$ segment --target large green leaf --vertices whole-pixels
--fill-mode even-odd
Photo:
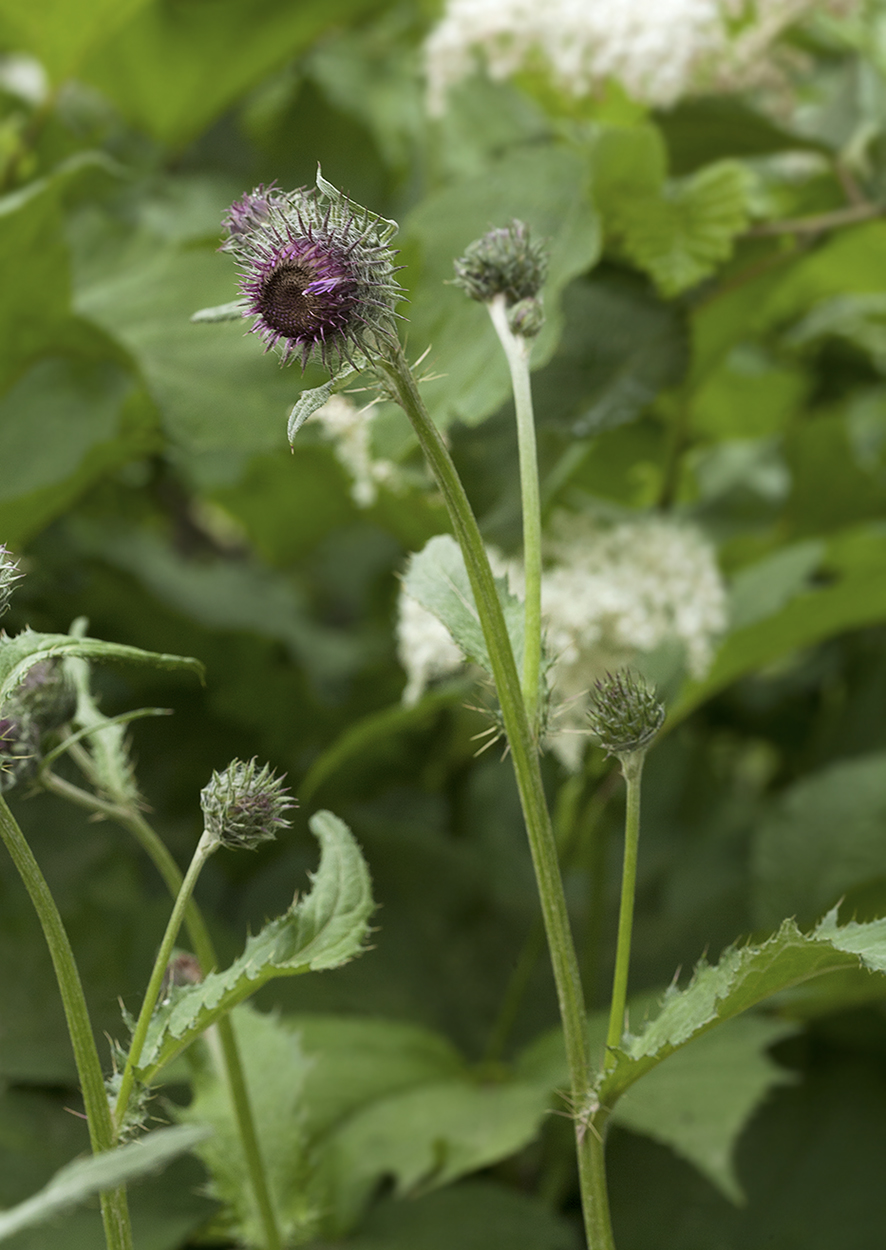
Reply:
[[[886,577],[872,577],[870,570],[856,573],[850,573],[833,585],[798,595],[777,613],[747,625],[728,635],[718,652],[712,668],[703,680],[688,683],[669,715],[670,723],[678,723],[696,707],[740,678],[801,648],[808,647],[847,630],[879,623],[886,619]]]
[[[466,657],[491,674],[491,664],[460,547],[450,535],[438,535],[430,540],[421,552],[411,555],[403,581],[406,592],[444,624]],[[496,584],[518,669],[522,663],[524,618],[522,603],[509,591],[507,577],[496,578]]]
[[[161,142],[180,147],[193,139],[269,71],[289,61],[325,30],[353,18],[371,6],[369,0],[301,0],[297,5],[284,0],[213,0],[212,5],[177,3],[173,0],[155,0],[124,25],[116,21],[117,30],[96,49],[83,68],[82,76],[109,96],[128,120]]]
[[[716,267],[731,256],[736,235],[746,228],[749,218],[749,177],[745,168],[736,162],[722,161],[704,168],[685,180],[668,183],[659,195],[626,196],[611,204],[610,221],[629,258],[652,277],[662,294],[672,297],[690,288],[715,271]]]
[[[533,1139],[546,1112],[547,1092],[525,1082],[483,1086],[464,1079],[440,1082],[389,1096],[355,1113],[328,1139],[327,1148],[334,1153],[338,1173],[337,1222],[339,1232],[351,1227],[379,1179],[393,1177],[397,1196],[444,1185],[514,1154]]]
[[[23,4],[16,0],[3,0],[0,4],[0,27],[6,46],[33,54],[43,65],[56,82],[76,72],[84,56],[95,46],[105,41],[115,28],[122,25],[151,0],[83,0],[75,9],[65,0],[41,0],[35,4]]]
[[[165,1166],[175,1158],[192,1149],[209,1135],[210,1129],[197,1126],[183,1126],[156,1130],[140,1141],[68,1165],[59,1171],[43,1189],[28,1200],[0,1213],[0,1241],[6,1240],[21,1230],[54,1218],[98,1193],[128,1183]]]
[[[886,756],[883,752],[834,763],[794,784],[780,795],[773,809],[755,831],[753,859],[757,924],[769,927],[786,915],[793,915],[803,924],[810,922],[849,891],[868,881],[886,876]]]
[[[447,425],[455,418],[474,425],[497,409],[510,393],[507,366],[485,308],[449,284],[454,276],[453,262],[475,238],[516,218],[528,224],[535,238],[548,241],[550,252],[549,275],[545,287],[547,322],[533,349],[533,368],[545,363],[552,355],[563,326],[558,297],[566,284],[593,264],[599,253],[598,221],[589,201],[586,166],[576,153],[546,144],[516,151],[493,163],[485,172],[440,191],[421,203],[404,222],[404,252],[409,260],[418,254],[419,277],[411,264],[406,273],[414,293],[409,312],[409,340],[417,355],[430,345],[434,372],[445,376],[445,385],[431,381],[425,388],[425,397],[435,418]]]
[[[359,848],[347,826],[330,812],[320,811],[308,823],[321,845],[320,865],[308,895],[295,899],[286,913],[267,924],[259,933],[249,938],[242,955],[223,971],[210,972],[201,983],[183,988],[156,1012],[141,1056],[140,1077],[149,1083],[159,1070],[221,1016],[273,978],[339,967],[363,951],[368,931],[368,920],[374,908],[368,870]]]

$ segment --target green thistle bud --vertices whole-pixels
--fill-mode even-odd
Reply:
[[[540,296],[522,300],[508,309],[508,324],[513,334],[525,338],[533,338],[540,332],[544,324],[545,318],[543,304]]]
[[[18,564],[4,544],[0,544],[0,617],[4,614],[8,608],[15,584],[22,577],[18,572]]]
[[[77,704],[76,692],[61,663],[55,660],[46,660],[33,665],[15,691],[11,701],[17,709],[34,720],[42,733],[56,729],[70,721],[76,712]]]
[[[6,705],[7,709],[0,718],[0,793],[10,790],[18,783],[27,780],[35,774],[40,756],[40,738],[36,725],[31,719],[15,712]]]
[[[528,226],[515,219],[508,227],[494,229],[468,246],[463,256],[454,262],[456,276],[453,283],[464,289],[473,300],[488,303],[501,294],[509,307],[537,297],[547,275],[547,255],[544,246],[531,240]]]
[[[276,777],[267,765],[257,772],[255,758],[247,763],[235,760],[221,773],[214,772],[211,781],[201,792],[201,805],[204,817],[206,834],[221,844],[233,849],[255,849],[261,842],[274,839],[279,829],[289,827],[291,822],[283,815],[296,804],[284,786],[284,779]]]
[[[647,750],[665,720],[665,707],[656,698],[654,689],[640,677],[625,669],[613,675],[608,673],[604,680],[595,683],[596,695],[589,717],[591,730],[607,753],[620,758]]]

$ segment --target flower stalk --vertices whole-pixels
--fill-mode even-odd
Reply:
[[[443,495],[456,538],[461,547],[488,650],[512,758],[536,876],[557,991],[574,1107],[582,1107],[591,1095],[591,1068],[584,999],[559,867],[555,840],[543,788],[535,738],[528,719],[513,653],[484,544],[462,484],[447,449],[422,400],[400,347],[375,363],[410,420]],[[611,1250],[612,1242],[602,1151],[594,1149],[595,1137],[577,1122],[576,1139],[582,1202],[588,1245],[594,1250]]]
[[[531,340],[512,330],[505,295],[499,293],[486,306],[506,356],[510,372],[516,413],[521,488],[525,582],[524,648],[522,678],[522,691],[530,726],[538,735],[539,705],[541,674],[541,585],[542,567],[540,495],[535,428],[529,368]]]
[[[62,1000],[84,1102],[92,1151],[97,1154],[112,1149],[115,1143],[114,1127],[106,1095],[104,1080],[81,981],[69,939],[51,892],[32,852],[4,798],[0,794],[0,834],[34,905],[50,952]],[[132,1235],[125,1187],[101,1193],[101,1210],[106,1242],[108,1250],[132,1250]]]

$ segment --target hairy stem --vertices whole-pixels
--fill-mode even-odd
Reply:
[[[168,924],[160,945],[133,1035],[115,1107],[114,1117],[118,1134],[124,1121],[135,1080],[135,1070],[138,1065],[169,960],[186,912],[187,906],[200,873],[208,858],[218,847],[218,841],[205,831],[197,846],[176,898]]]
[[[80,977],[69,940],[53,897],[29,846],[4,798],[0,795],[0,834],[35,907],[51,956],[62,1000],[84,1102],[92,1151],[97,1155],[114,1147],[114,1130],[101,1067]],[[101,1211],[108,1250],[132,1250],[132,1236],[125,1188],[121,1187],[101,1194]]]
[[[616,1049],[620,1043],[624,1030],[626,1001],[634,909],[640,817],[640,784],[644,755],[643,751],[627,754],[621,758],[627,789],[624,860],[615,968],[604,1067],[607,1072],[617,1062]]]
[[[377,363],[410,420],[443,495],[454,532],[461,547],[488,650],[512,758],[535,871],[556,984],[574,1103],[577,1107],[586,1104],[591,1089],[591,1071],[585,1009],[575,949],[570,928],[554,836],[543,789],[535,739],[527,717],[514,658],[483,541],[462,484],[444,443],[426,409],[401,349]],[[590,1148],[589,1135],[575,1126],[583,1211],[590,1250],[607,1250],[611,1243],[608,1206],[600,1197],[606,1194],[602,1152],[595,1154]]]
[[[282,1240],[267,1180],[266,1169],[259,1142],[238,1044],[229,1015],[224,1015],[217,1023],[223,1072],[229,1092],[252,1191],[264,1231],[267,1250],[281,1250]],[[46,770],[40,778],[45,788],[89,810],[103,814],[131,832],[153,863],[173,897],[177,897],[183,883],[183,875],[164,842],[137,809],[108,802]],[[188,902],[185,914],[185,924],[192,947],[204,975],[218,966],[217,955],[201,912],[192,897]]]
[[[499,294],[486,306],[508,361],[516,413],[521,486],[525,583],[525,616],[522,691],[530,728],[537,736],[541,656],[541,573],[542,569],[540,496],[535,428],[529,369],[530,341],[512,332],[508,323],[505,296]]]

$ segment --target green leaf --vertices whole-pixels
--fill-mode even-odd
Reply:
[[[203,665],[196,659],[145,651],[135,647],[88,638],[73,637],[69,635],[42,634],[26,629],[14,638],[0,634],[0,706],[15,689],[31,668],[42,660],[72,656],[97,660],[119,660],[149,665],[163,669],[187,669],[203,677]]]
[[[760,945],[727,950],[715,967],[700,963],[686,989],[667,992],[660,1012],[637,1036],[625,1038],[622,1049],[617,1052],[615,1065],[599,1080],[600,1103],[609,1106],[639,1078],[692,1039],[751,1008],[769,996],[832,971],[863,967],[872,972],[886,972],[886,921],[838,927],[835,912],[830,913],[810,935],[802,934],[793,921],[785,921],[777,933]]]
[[[823,542],[815,539],[783,547],[761,560],[743,568],[734,576],[730,590],[730,623],[733,630],[745,628],[778,612],[798,594],[808,589],[809,579],[820,565],[826,548]]]
[[[464,1080],[448,1081],[396,1094],[352,1115],[328,1141],[328,1148],[335,1152],[339,1182],[336,1228],[341,1233],[353,1225],[379,1179],[393,1177],[397,1196],[446,1185],[459,1177],[492,1164],[517,1152],[534,1138],[546,1110],[547,1092],[528,1084],[482,1086]]]
[[[403,580],[405,591],[444,624],[467,658],[491,673],[491,664],[460,547],[450,535],[438,535],[430,540],[421,552],[410,557]],[[522,603],[509,591],[507,577],[499,577],[495,580],[518,670],[522,662],[524,617]]]
[[[664,1143],[696,1167],[733,1202],[742,1203],[744,1195],[735,1172],[733,1154],[736,1141],[758,1106],[775,1086],[795,1080],[793,1074],[775,1064],[765,1053],[768,1047],[796,1031],[797,1025],[748,1013],[697,1039],[632,1086],[616,1104],[614,1122]]]
[[[298,431],[307,419],[320,409],[340,387],[342,383],[356,372],[353,367],[346,365],[334,377],[320,387],[304,390],[290,412],[287,428],[287,436],[291,446]]]
[[[58,82],[77,71],[85,54],[98,45],[105,42],[110,34],[133,17],[150,0],[83,0],[74,10],[66,0],[41,0],[36,4],[23,4],[15,0],[3,0],[0,4],[0,22],[5,29],[4,45],[32,53],[45,67],[54,81]]]
[[[320,865],[309,894],[294,901],[289,910],[248,939],[242,955],[225,971],[210,972],[198,985],[184,987],[155,1013],[142,1055],[139,1077],[149,1084],[159,1070],[221,1016],[273,978],[339,967],[363,951],[368,931],[368,920],[374,908],[368,870],[358,846],[344,822],[326,810],[312,816],[308,825],[321,844]]]
[[[216,323],[226,321],[236,321],[242,319],[247,314],[248,302],[241,299],[223,304],[201,309],[191,315],[190,319],[191,323]]]
[[[579,1238],[572,1224],[536,1199],[516,1189],[484,1180],[467,1182],[404,1202],[386,1201],[372,1211],[364,1224],[347,1243],[349,1250],[461,1250],[488,1250],[492,1247],[510,1250],[579,1250]]]
[[[745,168],[736,162],[722,161],[706,167],[686,180],[668,183],[660,195],[640,197],[632,195],[621,198],[610,207],[612,226],[620,239],[629,258],[651,276],[663,295],[674,296],[694,286],[731,256],[735,236],[746,228],[749,220],[749,177]]]
[[[304,1082],[313,1064],[302,1048],[297,1034],[277,1016],[257,1013],[247,1004],[240,1005],[231,1014],[271,1198],[285,1244],[300,1244],[316,1223],[319,1215],[306,1191],[311,1169],[307,1151],[309,1144],[304,1125]],[[246,1161],[218,1047],[212,1043],[202,1053],[193,1078],[193,1097],[187,1108],[176,1111],[176,1118],[189,1124],[210,1126],[211,1132],[197,1150],[210,1173],[208,1192],[225,1205],[213,1222],[214,1230],[245,1245],[262,1245],[263,1227],[255,1206]]]
[[[886,874],[886,754],[880,753],[837,762],[787,788],[755,832],[752,863],[755,880],[755,917],[760,926],[776,925],[784,915],[794,915],[802,925],[815,919],[851,889]]]
[[[507,366],[486,310],[450,284],[454,275],[453,262],[474,239],[516,217],[528,224],[535,238],[550,241],[549,275],[544,289],[547,321],[533,349],[532,366],[537,368],[551,358],[562,330],[559,296],[566,284],[597,261],[600,243],[597,218],[588,199],[586,163],[574,152],[547,144],[518,150],[492,163],[482,174],[460,182],[430,196],[413,211],[404,224],[404,252],[418,249],[419,274],[409,265],[413,301],[409,310],[411,343],[417,356],[430,345],[434,372],[445,376],[445,386],[429,381],[422,392],[436,420],[446,426],[457,418],[473,426],[495,411],[511,394]]]
[[[724,641],[706,678],[687,683],[669,715],[669,722],[675,724],[686,717],[689,712],[742,677],[802,648],[811,646],[846,630],[879,623],[886,619],[886,578],[872,577],[869,571],[848,575],[834,585],[797,595],[777,613],[735,631]]]
[[[195,1126],[156,1129],[142,1140],[84,1160],[78,1160],[61,1169],[43,1189],[28,1200],[0,1213],[0,1241],[5,1240],[21,1230],[43,1222],[59,1215],[98,1193],[128,1183],[165,1166],[175,1158],[192,1149],[209,1136],[211,1130]]]
[[[288,62],[326,30],[355,17],[370,7],[369,0],[301,0],[296,6],[285,0],[254,0],[246,7],[241,0],[213,0],[211,6],[154,2],[110,35],[83,66],[81,76],[108,95],[129,121],[163,143],[181,147],[192,140],[269,71]]]

